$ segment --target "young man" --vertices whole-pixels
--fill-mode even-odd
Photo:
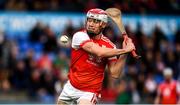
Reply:
[[[59,105],[69,104],[76,103],[80,105],[88,105],[96,104],[98,96],[99,96],[101,90],[104,77],[104,71],[107,64],[108,66],[109,72],[111,73],[112,77],[117,78],[119,77],[124,67],[126,59],[126,53],[130,52],[135,49],[135,47],[130,38],[123,42],[123,49],[116,49],[115,45],[106,37],[102,34],[102,31],[105,27],[108,21],[108,17],[105,11],[101,9],[90,9],[87,14],[87,18],[85,28],[86,29],[78,32],[77,32],[73,35],[72,42],[71,64],[69,74],[68,76],[69,78],[68,82],[65,85],[59,97],[58,102]],[[118,58],[116,56],[118,55],[122,55]]]
[[[166,68],[163,72],[163,73],[165,80],[165,81],[160,84],[158,88],[158,91],[157,96],[155,100],[155,104],[180,104],[180,83],[179,85],[178,81],[173,80],[172,75],[173,77],[173,73],[171,69],[172,68]]]

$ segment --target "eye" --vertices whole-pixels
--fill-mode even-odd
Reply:
[[[91,18],[87,18],[88,23],[89,22],[92,22],[94,20]]]
[[[89,22],[93,22],[96,23],[96,24],[101,22],[101,20],[91,18],[87,18],[88,23]]]
[[[100,20],[94,19],[93,22],[96,23],[100,23]]]

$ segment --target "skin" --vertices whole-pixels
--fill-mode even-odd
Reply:
[[[83,99],[81,100],[80,101],[78,105],[92,105],[94,104],[89,101],[90,100]]]

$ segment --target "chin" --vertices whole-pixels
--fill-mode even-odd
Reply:
[[[88,33],[89,37],[93,37],[97,35],[96,33],[90,30],[87,30],[87,35]]]

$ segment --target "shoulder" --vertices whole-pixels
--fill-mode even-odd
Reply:
[[[85,41],[90,40],[90,39],[87,33],[83,31],[79,31],[77,32],[73,35],[72,42],[72,48],[78,48],[80,44],[81,44]]]
[[[108,47],[115,48],[116,48],[116,45],[108,38],[106,36],[102,35],[101,38],[102,42],[103,41],[108,45],[110,46]]]
[[[83,36],[81,37],[85,36],[89,36],[88,35],[85,31],[79,31],[75,33],[74,33],[73,37],[76,36],[74,37],[79,36]]]
[[[72,40],[75,39],[90,39],[87,33],[83,31],[80,31],[76,32],[73,36]]]

